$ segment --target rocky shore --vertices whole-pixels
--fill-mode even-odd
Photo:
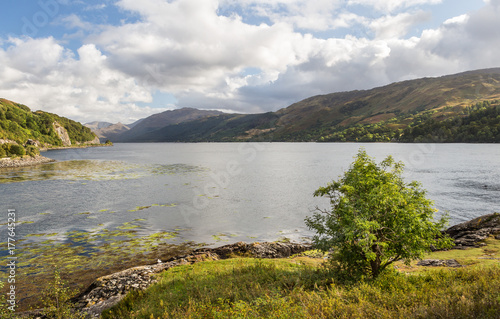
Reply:
[[[475,247],[485,245],[483,241],[491,235],[500,240],[500,213],[494,213],[492,214],[484,215],[466,222],[460,223],[449,228],[444,232],[447,234],[454,240],[455,245],[454,249],[464,249],[468,247]]]
[[[0,168],[5,168],[22,167],[36,165],[45,163],[54,162],[55,160],[39,155],[35,156],[36,157],[25,156],[17,158],[1,158],[0,161]]]
[[[92,318],[98,318],[102,312],[116,304],[131,290],[144,290],[156,281],[155,274],[165,271],[173,267],[186,264],[192,264],[200,261],[225,259],[235,256],[241,256],[257,258],[285,258],[312,248],[309,244],[303,244],[283,242],[247,243],[239,242],[215,248],[204,248],[198,249],[187,255],[179,256],[163,261],[158,260],[158,264],[136,267],[98,278],[83,292],[72,299],[75,309],[84,311]],[[483,241],[491,235],[500,240],[500,213],[495,213],[476,218],[472,220],[451,227],[445,231],[455,242],[455,249],[465,249],[484,245]],[[462,267],[455,260],[436,260],[430,259],[421,261],[419,265],[426,266]],[[30,318],[44,318],[43,314],[35,312],[25,313]]]

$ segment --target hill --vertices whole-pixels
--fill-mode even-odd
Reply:
[[[368,90],[360,90],[315,96],[293,104],[276,112],[260,114],[222,114],[194,120],[188,120],[168,125],[158,120],[156,128],[147,124],[148,129],[136,130],[131,134],[132,130],[120,136],[121,142],[168,142],[181,141],[185,142],[210,141],[240,141],[244,140],[257,141],[399,141],[410,142],[420,140],[425,137],[409,134],[407,130],[419,125],[424,121],[430,120],[438,122],[454,119],[456,124],[458,119],[464,119],[479,108],[496,106],[500,97],[500,68],[495,68],[468,72],[433,78],[425,78],[400,82]],[[491,134],[499,138],[498,125],[489,121]],[[438,141],[445,141],[421,130],[427,140]],[[464,141],[482,142],[488,140],[464,138]],[[481,116],[493,116],[492,112]]]
[[[93,121],[95,122],[85,123],[84,125],[92,130],[96,130],[106,128],[112,125],[113,125],[113,123],[105,122]]]
[[[120,123],[113,124],[109,123],[110,125],[104,127],[98,128],[91,128],[94,133],[98,136],[101,142],[105,142],[107,140],[114,140],[121,134],[130,130],[130,127],[119,122]],[[98,122],[101,123],[103,122]]]
[[[0,99],[0,145],[0,157],[21,156],[27,154],[33,156],[39,154],[39,148],[46,148],[99,143],[97,136],[88,128],[79,123],[63,117],[51,113],[40,111],[33,112],[27,106],[4,99]]]
[[[150,116],[134,123],[130,129],[116,136],[106,136],[114,142],[128,142],[135,141],[138,136],[145,135],[152,131],[171,125],[175,125],[180,123],[193,121],[199,119],[222,114],[222,112],[216,111],[208,111],[191,108],[181,108],[183,109],[171,110],[156,114]]]

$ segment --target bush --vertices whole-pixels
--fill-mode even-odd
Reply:
[[[26,154],[32,157],[34,157],[40,154],[40,150],[35,146],[33,145],[27,145],[26,148]]]
[[[70,299],[74,292],[68,287],[66,282],[62,280],[60,274],[57,270],[54,274],[54,280],[42,293],[42,298],[44,305],[44,313],[47,318],[64,319],[82,319],[86,317],[81,313],[72,309],[72,305]]]
[[[13,155],[18,156],[22,156],[26,154],[26,151],[24,147],[20,145],[12,144],[11,146],[10,144],[10,148],[9,152]]]
[[[405,183],[402,177],[403,163],[394,161],[390,156],[378,165],[368,156],[364,150],[360,150],[355,161],[341,179],[315,191],[314,196],[326,196],[330,198],[331,210],[319,210],[311,217],[306,218],[306,225],[317,232],[312,241],[316,247],[324,251],[334,250],[330,257],[332,267],[349,278],[354,279],[369,275],[374,278],[395,261],[403,260],[408,264],[413,260],[421,258],[425,252],[430,251],[431,245],[440,248],[452,247],[451,238],[441,236],[441,230],[448,221],[444,217],[437,223],[433,221],[433,215],[436,210],[432,207],[432,202],[425,197],[426,193],[416,181]]]

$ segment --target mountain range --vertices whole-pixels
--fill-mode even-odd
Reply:
[[[457,117],[462,118],[470,113],[469,107],[488,101],[488,106],[495,105],[500,98],[500,68],[494,68],[467,72],[439,77],[418,79],[399,82],[368,90],[359,90],[314,96],[293,104],[277,111],[258,114],[232,114],[186,108],[154,114],[142,120],[132,128],[119,124],[95,130],[101,137],[109,139],[114,142],[189,142],[212,141],[379,141],[400,140],[406,129],[419,125],[423,121],[445,121]]]

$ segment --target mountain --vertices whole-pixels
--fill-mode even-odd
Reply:
[[[110,126],[114,124],[108,122],[104,122],[94,121],[95,122],[86,123],[83,125],[89,128],[94,131],[97,130],[109,127]]]
[[[129,124],[125,124],[129,129],[130,127],[130,129],[134,127],[144,120],[144,118],[143,118],[141,119],[140,119],[134,122]]]
[[[292,136],[305,130],[326,128],[337,125],[346,126],[357,124],[371,124],[390,119],[402,114],[417,114],[429,110],[441,111],[445,108],[458,107],[457,110],[484,100],[494,100],[500,98],[500,68],[472,71],[434,78],[425,78],[394,83],[389,85],[368,90],[335,93],[312,97],[299,102],[277,112],[280,116],[280,120],[275,124],[279,127],[287,127],[281,132],[283,137]]]
[[[28,154],[29,155],[36,155],[40,147],[45,148],[76,145],[83,144],[92,144],[99,143],[97,136],[88,128],[77,122],[51,113],[40,111],[33,112],[27,106],[4,99],[0,99],[0,157],[12,156]]]
[[[127,131],[117,136],[115,136],[110,141],[117,142],[129,142],[134,141],[137,137],[148,133],[157,129],[163,128],[163,127],[196,120],[207,117],[220,115],[223,112],[200,110],[192,108],[183,108],[181,109],[171,110],[152,115],[132,124],[134,125]]]
[[[138,131],[121,140],[125,142],[168,142],[181,141],[185,142],[208,141],[388,141],[399,141],[406,130],[427,120],[440,121],[469,116],[471,106],[483,107],[483,102],[489,102],[488,106],[496,105],[495,101],[500,99],[500,68],[494,68],[467,72],[446,76],[403,81],[372,89],[333,93],[311,97],[278,111],[261,114],[222,114],[190,121],[167,125],[154,129],[150,125],[147,130]],[[490,122],[494,132],[496,128],[494,122]]]
[[[127,140],[127,142],[191,142],[214,141],[241,141],[250,139],[253,137],[257,137],[261,134],[268,133],[275,129],[274,126],[279,117],[273,112],[259,114],[223,114],[216,116],[207,117],[193,121],[184,122],[177,124],[168,126],[139,135]]]
[[[105,142],[107,140],[114,140],[123,133],[131,129],[126,125],[119,123],[113,124],[109,123],[110,125],[103,127],[99,129],[92,129],[92,130],[99,138],[101,142]]]

